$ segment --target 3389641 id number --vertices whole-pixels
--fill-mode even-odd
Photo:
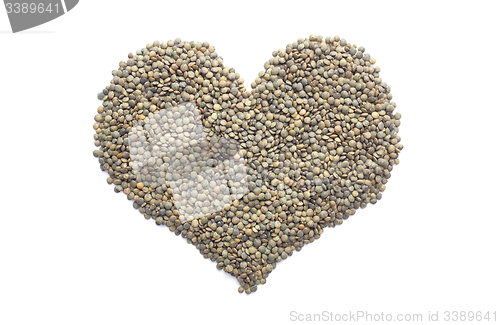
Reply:
[[[496,311],[491,312],[487,311],[488,312],[460,311],[444,311],[444,321],[462,321],[462,322],[466,321],[470,322],[473,321],[477,322],[482,321],[490,321],[497,322],[497,315]]]
[[[13,13],[45,13],[43,12],[53,13],[51,12],[59,13],[59,3],[56,2],[53,6],[51,2],[47,6],[43,3],[6,3],[5,6],[8,14]]]

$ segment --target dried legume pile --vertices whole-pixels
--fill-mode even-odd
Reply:
[[[210,44],[175,40],[161,43],[157,41],[128,56],[112,73],[113,79],[98,96],[102,103],[95,118],[95,157],[99,157],[100,169],[109,173],[108,184],[115,184],[114,192],[124,192],[146,219],[154,218],[157,225],[164,225],[196,247],[204,257],[216,262],[217,267],[236,277],[240,285],[237,291],[249,293],[256,291],[258,285],[264,283],[276,264],[320,237],[324,228],[339,225],[359,209],[380,200],[394,165],[399,163],[398,156],[403,147],[398,136],[401,114],[396,112],[389,86],[380,79],[380,68],[372,65],[377,61],[362,48],[348,43],[343,39],[310,35],[308,39],[300,39],[275,52],[251,85],[252,91],[246,91],[243,80],[234,69],[224,66],[222,59]],[[131,153],[139,137],[130,132],[137,123],[163,121],[192,123],[193,118],[184,116],[188,102],[194,103],[208,140],[213,136],[240,144],[247,175],[241,180],[248,188],[245,194],[218,211],[183,222],[175,206],[174,194],[167,182],[152,182],[149,175],[138,175],[132,168]],[[193,191],[201,205],[194,208],[207,212],[209,191],[201,185]],[[145,156],[153,167],[157,160]],[[200,157],[185,157],[184,161],[192,160]],[[201,177],[194,168],[195,177]]]

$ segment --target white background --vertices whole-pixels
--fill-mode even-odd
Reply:
[[[0,174],[0,324],[122,324],[288,324],[291,311],[306,313],[365,311],[374,313],[424,313],[424,321],[429,311],[470,311],[495,312],[500,323],[499,198],[499,91],[500,87],[498,1],[389,2],[383,1],[224,2],[212,1],[84,1],[63,17],[21,33],[12,35],[5,10],[0,7],[0,79],[1,139]],[[405,147],[380,202],[360,211],[341,226],[326,230],[321,239],[281,263],[254,295],[239,294],[237,280],[216,269],[216,264],[203,258],[195,248],[166,229],[144,219],[123,194],[115,194],[93,155],[93,119],[99,102],[96,96],[111,80],[111,73],[126,56],[152,42],[176,39],[211,42],[226,64],[240,72],[248,87],[272,52],[310,34],[345,38],[349,43],[366,46],[366,52],[377,59],[382,79],[389,84],[402,119],[400,134]]]

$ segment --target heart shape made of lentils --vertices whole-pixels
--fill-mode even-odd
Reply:
[[[178,39],[161,43],[157,41],[128,56],[113,73],[112,81],[97,96],[102,103],[95,118],[95,155],[99,160],[101,169],[109,174],[108,183],[114,185],[115,192],[122,192],[145,217],[187,239],[204,257],[216,262],[216,266],[235,277],[239,283],[239,292],[254,293],[279,262],[320,237],[324,228],[339,225],[359,209],[380,200],[394,165],[399,163],[398,156],[403,147],[398,136],[401,114],[396,112],[389,86],[380,79],[380,68],[374,66],[375,60],[361,47],[347,43],[344,39],[311,35],[275,51],[247,92],[243,80],[235,70],[224,65],[215,48],[206,42],[188,42]]]

